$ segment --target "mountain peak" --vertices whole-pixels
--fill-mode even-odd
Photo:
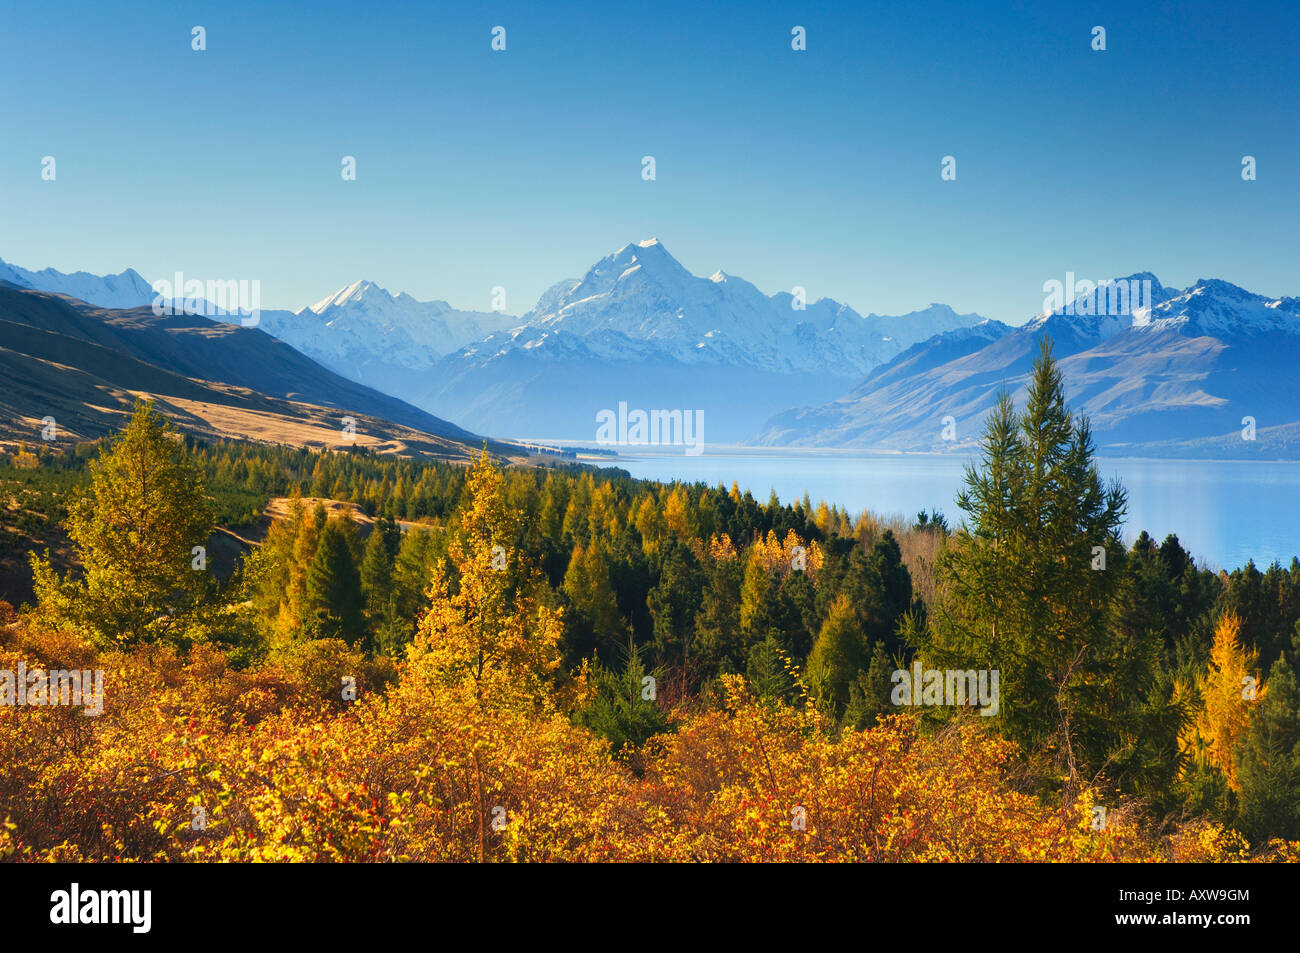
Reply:
[[[676,292],[692,281],[703,281],[693,277],[666,249],[658,239],[653,238],[627,244],[594,264],[579,282],[556,305],[562,309],[566,304],[597,295],[607,294],[623,282],[635,276]]]
[[[671,263],[677,267],[681,267],[667,250],[661,241],[656,238],[651,238],[628,243],[606,259],[619,263],[639,263],[644,264],[658,262]]]
[[[1250,298],[1257,297],[1241,287],[1221,279],[1202,279],[1197,280],[1187,293],[1192,294],[1208,293],[1236,299]]]
[[[135,269],[127,268],[120,273],[100,276],[83,271],[64,273],[50,267],[33,271],[0,261],[0,278],[20,286],[69,296],[102,308],[129,309],[151,303],[155,295],[151,286]]]
[[[369,280],[358,280],[310,306],[306,310],[320,315],[330,308],[342,306],[347,303],[390,302],[395,299],[384,289]]]

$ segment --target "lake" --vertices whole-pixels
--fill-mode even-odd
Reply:
[[[1251,559],[1262,569],[1276,559],[1285,564],[1300,553],[1300,462],[1202,461],[1101,458],[1097,463],[1103,478],[1117,477],[1128,492],[1129,507],[1123,534],[1130,543],[1143,528],[1159,541],[1172,532],[1200,564],[1231,570]],[[901,514],[911,518],[920,510],[941,510],[955,527],[965,515],[954,504],[967,459],[965,455],[771,451],[709,448],[701,455],[638,452],[620,455],[616,460],[583,457],[583,462],[622,467],[640,479],[731,484],[733,480],[764,503],[773,488],[784,503],[808,494],[814,502],[835,503],[854,514],[866,508],[881,515]]]

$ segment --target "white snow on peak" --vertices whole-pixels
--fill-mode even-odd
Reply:
[[[333,368],[354,368],[358,363],[400,367],[417,371],[426,370],[443,356],[519,323],[516,317],[500,312],[458,311],[442,300],[422,302],[404,291],[395,296],[371,280],[358,280],[296,313],[278,312],[263,316],[262,329]]]
[[[797,309],[789,292],[767,296],[749,282],[720,270],[706,278],[694,276],[675,259],[657,238],[628,243],[594,264],[581,279],[553,286],[521,320],[523,324],[566,333],[549,340],[544,348],[571,348],[577,340],[596,358],[614,361],[671,360],[689,364],[716,363],[787,372],[833,373],[850,376],[865,372],[909,346],[934,334],[980,321],[979,315],[960,315],[940,304],[902,317],[864,316],[829,298]]]
[[[381,288],[369,281],[359,280],[345,287],[310,306],[306,309],[318,314],[322,314],[331,307],[338,307],[349,301],[361,301],[368,296],[375,297],[377,293],[391,299],[391,295]]]
[[[70,296],[99,307],[115,309],[127,309],[151,304],[155,296],[151,285],[134,269],[128,268],[116,275],[97,276],[83,271],[64,273],[48,267],[39,271],[32,271],[0,261],[0,278],[22,287]]]
[[[1300,334],[1300,301],[1294,298],[1271,299],[1263,295],[1255,294],[1221,279],[1202,279],[1181,293],[1175,293],[1142,316],[1141,325],[1155,329],[1185,326],[1190,332],[1215,336],[1237,336],[1273,332]]]

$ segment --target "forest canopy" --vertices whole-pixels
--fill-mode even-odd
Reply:
[[[0,671],[103,671],[103,714],[55,704],[0,704],[0,856],[12,859],[275,860],[1293,860],[1300,856],[1300,697],[1292,665],[1300,645],[1300,564],[1216,573],[1198,565],[1174,536],[1123,543],[1124,489],[1099,479],[1088,423],[1067,409],[1059,371],[1047,348],[1039,356],[1023,411],[1004,398],[969,469],[953,526],[941,512],[894,520],[804,500],[761,502],[733,487],[639,481],[616,469],[505,467],[485,451],[471,467],[182,437],[147,403],[110,442],[2,461],[0,480],[15,507],[62,527],[76,559],[30,553],[34,599],[19,611],[0,603]],[[205,559],[213,534],[251,532],[266,530],[224,576]],[[268,523],[262,513],[271,497],[287,499],[282,517]]]

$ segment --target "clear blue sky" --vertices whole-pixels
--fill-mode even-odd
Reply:
[[[0,26],[0,258],[25,267],[104,272],[134,267],[151,280],[179,270],[194,278],[260,278],[264,307],[301,307],[358,278],[465,308],[488,309],[493,285],[507,287],[507,310],[522,314],[553,281],[575,276],[624,243],[656,235],[689,270],[706,275],[721,267],[770,293],[800,285],[868,312],[899,313],[936,301],[1019,324],[1042,306],[1044,280],[1152,272],[1170,286],[1218,276],[1269,295],[1300,294],[1300,3],[1289,2],[1022,4],[712,3],[98,3],[5,3]],[[341,156],[357,157],[358,181],[340,180]],[[957,157],[957,181],[940,181],[941,156]],[[1241,156],[1257,158],[1258,181],[1241,181]],[[1107,52],[1090,50],[1092,26],[1107,27]],[[40,181],[42,156],[57,158],[57,182]],[[191,51],[191,26],[207,28],[207,52]],[[507,27],[507,51],[490,51],[490,29]],[[807,52],[790,50],[793,25],[807,27]],[[642,182],[640,158],[656,156],[658,180]]]

